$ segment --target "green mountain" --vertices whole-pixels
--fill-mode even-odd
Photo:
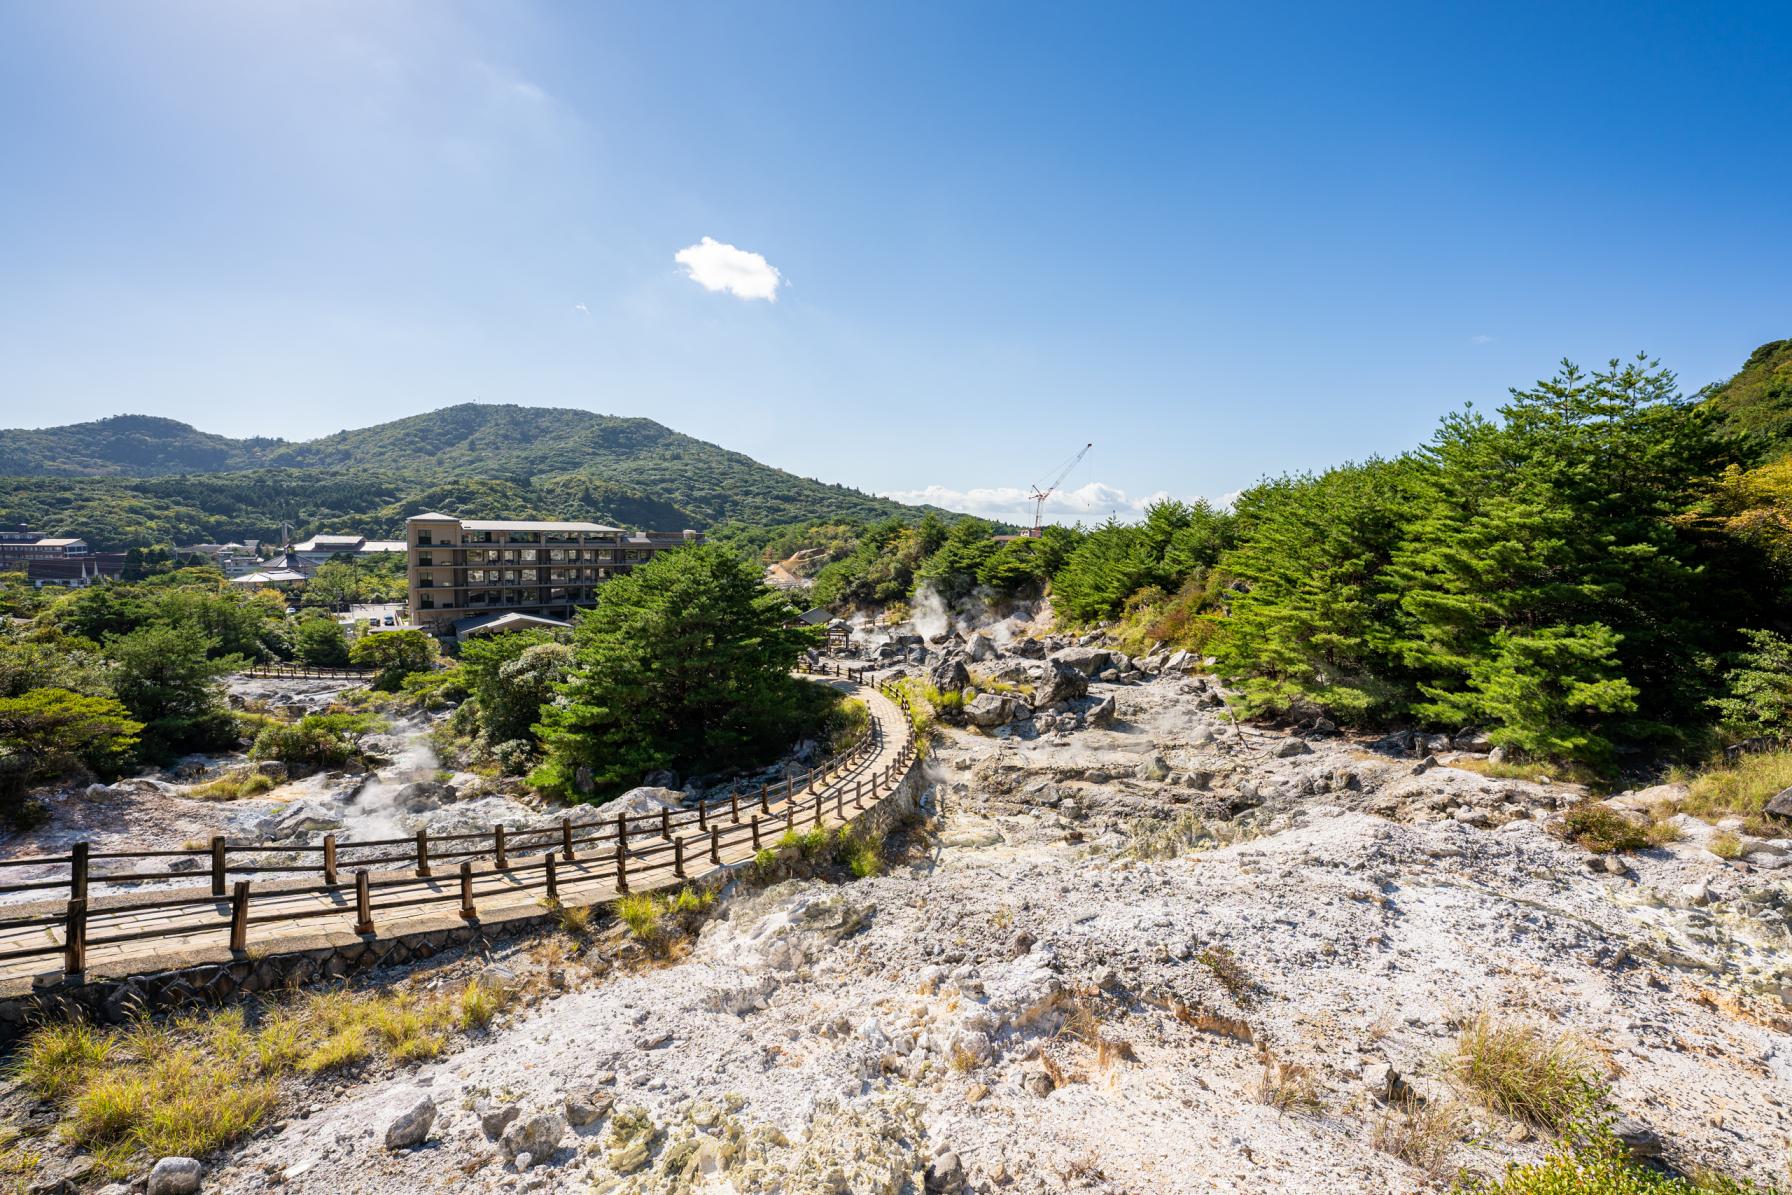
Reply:
[[[1720,418],[1727,429],[1748,438],[1765,457],[1780,457],[1792,451],[1792,339],[1769,342],[1756,349],[1736,375],[1724,382],[1711,385],[1700,394],[1704,403]]]
[[[466,404],[301,443],[263,438],[237,440],[205,433],[177,421],[128,415],[56,428],[0,431],[0,524],[25,524],[53,533],[79,534],[102,548],[278,536],[283,522],[296,534],[351,530],[373,536],[395,535],[408,515],[435,508],[470,517],[585,518],[633,528],[709,528],[725,523],[780,525],[816,518],[866,519],[918,515],[920,509],[789,473],[643,419],[620,418],[571,409]]]

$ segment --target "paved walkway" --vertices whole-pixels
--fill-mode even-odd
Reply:
[[[334,889],[305,879],[251,886],[243,946],[251,957],[399,936],[441,927],[445,916],[461,922],[462,901],[469,896],[478,923],[486,925],[541,914],[550,873],[540,846],[511,852],[508,869],[499,870],[490,858],[472,861],[469,890],[463,890],[459,860],[436,862],[428,879],[407,871],[371,873],[372,933],[357,933],[357,889],[351,873]],[[711,807],[708,822],[719,831],[714,837],[682,827],[684,878],[676,876],[673,850],[657,835],[630,829],[628,890],[642,893],[700,880],[754,856],[753,821],[757,814],[761,846],[773,846],[792,818],[798,831],[845,824],[900,782],[903,770],[895,767],[908,749],[908,728],[899,705],[870,685],[828,681],[867,702],[875,730],[874,749],[855,762],[816,781],[814,789],[772,799],[769,813],[742,799],[739,824],[732,821],[727,803]],[[146,972],[211,959],[231,958],[232,897],[211,898],[208,885],[96,898],[86,917],[86,974],[89,979]],[[556,847],[552,873],[561,904],[581,907],[617,898],[614,838],[567,862]],[[62,976],[65,929],[58,927],[0,928],[0,953],[54,944],[58,953],[0,962],[0,988],[12,989]],[[6,917],[64,908],[60,901],[5,908]],[[133,908],[132,904],[177,900],[200,901],[171,908]],[[148,933],[146,941],[111,941]],[[874,786],[873,779],[888,774],[894,779]]]

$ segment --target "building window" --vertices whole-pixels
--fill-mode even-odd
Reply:
[[[417,543],[421,546],[427,546],[432,544],[432,533],[426,529],[419,529],[417,536]]]

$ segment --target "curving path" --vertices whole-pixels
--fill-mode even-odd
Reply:
[[[900,788],[915,758],[912,725],[901,702],[835,665],[820,665],[830,684],[865,701],[871,714],[869,731],[854,747],[783,786],[740,793],[699,810],[623,818],[592,816],[547,829],[338,844],[303,849],[318,861],[298,866],[257,866],[254,852],[292,848],[224,847],[220,840],[209,850],[88,854],[80,847],[66,860],[70,877],[35,886],[62,890],[58,899],[6,906],[0,921],[0,997],[38,988],[270,955],[325,949],[542,916],[544,900],[578,907],[715,877],[776,843],[786,831],[844,826]],[[194,886],[104,895],[110,861],[168,855],[201,858],[212,870],[165,873],[192,881]]]

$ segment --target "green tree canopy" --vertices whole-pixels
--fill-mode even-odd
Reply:
[[[757,570],[713,546],[695,546],[667,553],[602,587],[596,606],[579,614],[574,633],[575,673],[561,688],[561,700],[544,708],[539,729],[550,755],[535,777],[542,785],[568,794],[608,793],[639,783],[646,772],[667,767],[688,774],[761,762],[819,726],[835,701],[832,692],[792,677],[789,671],[816,637],[811,630],[785,625],[794,611],[784,597],[762,585]]]

